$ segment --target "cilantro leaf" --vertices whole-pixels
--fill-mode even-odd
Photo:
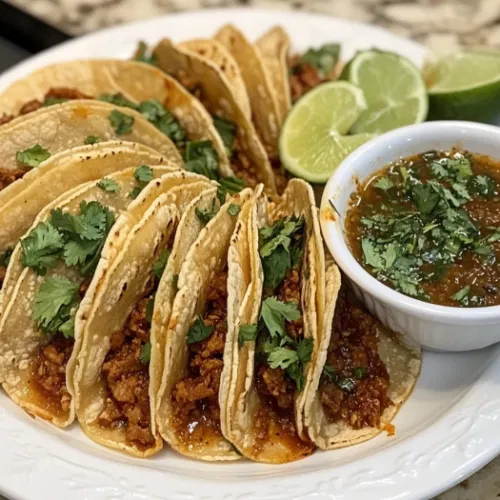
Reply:
[[[221,185],[220,184],[217,188],[217,198],[221,206],[225,203],[227,195],[227,192],[225,188]]]
[[[450,298],[459,302],[463,302],[468,296],[471,289],[471,285],[466,285],[461,289],[450,297]]]
[[[74,338],[75,322],[75,315],[71,314],[70,318],[59,327],[59,330],[63,335],[66,339]]]
[[[129,134],[132,130],[135,119],[133,116],[127,115],[117,110],[113,110],[108,116],[109,120],[115,131],[116,135],[122,135]]]
[[[186,144],[186,148],[183,155],[184,159],[184,168],[189,171],[203,175],[212,180],[218,180],[218,156],[211,142],[212,141],[191,141]]]
[[[203,224],[207,224],[211,219],[213,219],[218,212],[220,207],[216,206],[215,200],[215,198],[212,202],[211,208],[203,209],[201,209],[198,207],[195,208],[195,212],[198,218]]]
[[[373,267],[377,269],[385,269],[385,264],[381,255],[379,248],[375,245],[371,239],[367,238],[362,238],[361,242],[362,246],[364,260],[366,264]]]
[[[489,198],[495,195],[495,182],[490,176],[482,175],[476,175],[473,180],[473,187],[477,193],[484,197]]]
[[[387,177],[380,177],[374,184],[374,186],[384,191],[388,191],[390,189],[394,186],[393,182]]]
[[[294,302],[282,302],[274,297],[269,297],[262,303],[261,312],[261,317],[268,330],[271,337],[278,335],[283,336],[285,332],[285,321],[295,321],[301,317],[301,313],[296,303]]]
[[[137,49],[134,56],[134,60],[155,66],[157,66],[157,59],[154,53],[149,53],[148,47],[146,43],[142,41],[140,41]]]
[[[165,269],[166,265],[167,265],[170,254],[170,250],[169,249],[165,249],[160,255],[159,259],[156,261],[152,268],[152,274],[158,278],[161,278]]]
[[[222,177],[218,179],[219,184],[230,194],[235,194],[239,192],[246,186],[246,182],[242,179],[234,177]]]
[[[80,285],[66,278],[56,277],[49,277],[41,284],[34,301],[33,318],[36,322],[39,328],[46,333],[53,334],[63,328],[65,335],[68,335],[71,330],[71,324],[66,324],[74,314],[74,310],[79,302],[78,292]]]
[[[429,215],[434,209],[437,205],[440,199],[439,193],[434,190],[429,184],[418,183],[412,186],[410,193],[410,195],[418,209],[421,213],[425,215]]]
[[[202,341],[208,338],[212,334],[214,327],[209,325],[205,325],[204,321],[199,313],[195,322],[188,331],[186,339],[187,344],[190,344]]]
[[[247,324],[245,325],[241,325],[239,329],[238,338],[238,343],[241,348],[245,341],[255,341],[257,337],[258,333],[258,328],[257,324]]]
[[[312,353],[313,349],[313,340],[310,338],[304,338],[299,340],[297,344],[297,355],[300,362],[304,365],[311,360]]]
[[[290,217],[285,217],[275,222],[273,225],[264,227],[259,230],[259,251],[264,272],[264,285],[265,287],[274,289],[278,287],[285,277],[286,273],[296,262],[298,256],[300,258],[302,254],[303,240],[304,218]]]
[[[216,116],[214,116],[213,119],[215,127],[220,135],[226,149],[228,156],[231,156],[234,144],[236,129],[236,125],[235,123]]]
[[[241,208],[239,205],[232,203],[231,203],[228,208],[228,213],[233,216],[234,216],[238,215],[241,210]]]
[[[152,343],[148,342],[144,344],[143,344],[140,349],[139,358],[142,364],[147,364],[150,362],[151,356],[151,344]]]
[[[100,142],[100,138],[98,136],[92,135],[88,135],[84,141],[85,146],[86,145],[92,145],[97,143]]]
[[[118,183],[112,179],[104,178],[97,183],[98,187],[105,191],[110,192],[115,192],[115,193],[120,191],[120,187]]]
[[[134,176],[137,181],[145,183],[149,183],[152,179],[153,181],[154,176],[152,168],[146,165],[142,165],[138,167],[137,167],[134,172]]]
[[[20,151],[16,152],[16,160],[20,163],[27,166],[35,168],[39,166],[42,162],[48,159],[51,155],[48,151],[38,144],[36,144],[30,148]]]
[[[345,392],[349,393],[353,392],[356,386],[356,381],[349,377],[338,380],[337,383],[338,387]]]
[[[329,43],[317,48],[311,48],[301,57],[300,62],[303,64],[308,64],[317,70],[319,75],[323,78],[333,71],[339,59],[340,53],[340,45],[338,44]]]
[[[62,235],[51,223],[40,223],[36,228],[31,231],[29,235],[21,240],[22,254],[22,266],[31,268],[39,275],[45,275],[48,268],[54,267],[61,255],[64,244],[64,240]]]
[[[101,101],[123,107],[127,107],[134,110],[138,109],[137,104],[132,101],[128,99],[120,93],[111,94],[105,93],[100,95],[98,99]]]
[[[337,379],[337,373],[334,367],[328,364],[325,364],[323,368],[322,375],[324,377],[330,381],[334,383]]]
[[[277,347],[269,354],[268,359],[269,364],[270,368],[274,369],[279,368],[285,369],[294,363],[298,363],[299,359],[296,351],[293,350],[286,347]]]
[[[2,266],[6,267],[9,265],[12,253],[13,253],[13,249],[9,248],[4,251],[4,252],[0,254],[0,266]]]
[[[131,190],[129,194],[130,198],[135,199],[137,198],[142,191],[143,189],[143,187],[137,186]]]

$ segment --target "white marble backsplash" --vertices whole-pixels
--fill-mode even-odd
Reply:
[[[500,48],[500,0],[212,0],[8,0],[16,5],[73,35],[79,35],[110,26],[175,12],[212,8],[244,6],[279,9],[307,10],[379,25],[399,35],[415,39],[437,54],[449,53],[461,46],[475,47],[484,46]],[[492,500],[500,498],[500,457],[483,469],[451,490],[439,496],[437,500]]]

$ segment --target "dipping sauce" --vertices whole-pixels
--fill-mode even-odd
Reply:
[[[404,294],[434,304],[457,307],[478,307],[500,305],[500,163],[487,156],[454,149],[449,151],[430,151],[394,162],[377,172],[353,193],[345,222],[345,230],[352,253],[361,265],[379,281]]]

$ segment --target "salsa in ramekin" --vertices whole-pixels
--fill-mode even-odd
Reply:
[[[445,151],[429,151],[393,162],[377,172],[359,186],[351,198],[345,221],[345,232],[353,255],[362,266],[379,281],[406,295],[438,305],[457,307],[483,307],[500,305],[500,163],[487,156],[456,149]]]

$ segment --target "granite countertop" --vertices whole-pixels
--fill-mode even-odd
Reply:
[[[413,38],[437,54],[452,52],[460,46],[475,47],[479,46],[500,47],[500,0],[213,0],[7,0],[72,35],[79,35],[112,25],[174,12],[206,8],[244,6],[292,10],[306,10],[376,24],[402,36]],[[490,500],[500,498],[500,456],[470,478],[437,498],[440,500]]]

